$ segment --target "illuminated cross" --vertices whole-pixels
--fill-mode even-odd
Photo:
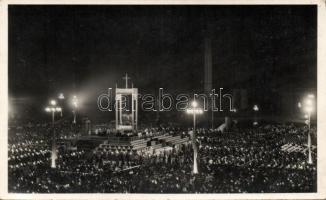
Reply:
[[[130,76],[129,78],[126,72],[126,76],[122,78],[125,79],[126,83],[126,88],[128,88],[128,79],[130,79]]]

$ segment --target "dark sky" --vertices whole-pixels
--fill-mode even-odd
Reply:
[[[316,87],[316,43],[317,11],[316,6],[37,6],[33,6],[9,6],[9,94],[14,97],[51,95],[60,91],[72,91],[75,85],[77,91],[91,94],[103,92],[109,87],[115,87],[116,82],[123,87],[122,76],[127,72],[132,76],[132,80],[136,86],[143,89],[152,90],[162,87],[171,90],[191,92],[195,89],[199,90],[203,89],[204,65],[204,37],[209,34],[212,39],[213,69],[213,88],[226,87],[232,88],[245,87],[265,90],[284,87]]]

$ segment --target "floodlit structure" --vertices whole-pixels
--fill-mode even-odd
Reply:
[[[137,130],[138,116],[138,88],[132,88],[134,87],[128,88],[128,79],[131,79],[129,78],[127,73],[126,76],[122,79],[125,79],[125,88],[120,88],[116,87],[115,103],[116,117],[116,130],[125,131],[132,131]]]

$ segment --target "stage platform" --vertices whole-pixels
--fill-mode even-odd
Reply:
[[[162,135],[151,136],[145,137],[131,136],[133,137],[127,136],[99,136],[95,135],[87,136],[83,136],[76,139],[75,142],[77,149],[84,149],[100,151],[124,150],[133,150],[140,151],[148,149],[158,149],[166,147],[173,147],[190,141],[189,137],[183,137],[180,135],[160,134]]]

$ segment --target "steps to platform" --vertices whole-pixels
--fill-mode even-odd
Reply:
[[[110,150],[139,150],[143,149],[147,147],[150,147],[154,149],[158,149],[163,147],[166,146],[170,146],[177,145],[188,142],[190,138],[186,137],[182,139],[180,135],[176,136],[168,135],[169,134],[165,134],[163,135],[155,136],[151,138],[141,139],[129,141],[127,140],[109,140],[105,141],[96,148],[97,151]]]

